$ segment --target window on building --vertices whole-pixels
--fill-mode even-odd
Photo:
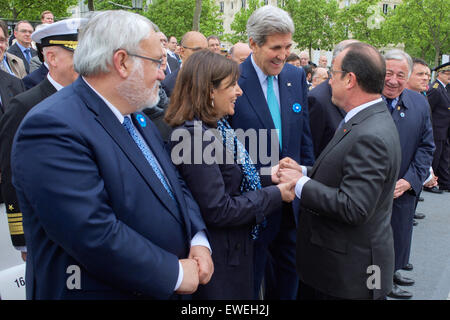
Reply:
[[[246,8],[246,0],[241,0],[243,10],[244,9]]]
[[[224,2],[222,1],[219,3],[220,7],[220,13],[223,13],[224,11]]]
[[[264,0],[264,5],[268,5],[268,0]]]
[[[234,4],[232,0],[231,2],[231,7],[232,11],[234,7]]]
[[[388,4],[383,4],[383,13],[386,14],[388,13]]]

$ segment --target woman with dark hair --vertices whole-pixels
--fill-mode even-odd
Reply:
[[[277,182],[276,174],[260,177],[247,152],[226,120],[227,116],[234,114],[234,102],[243,93],[237,82],[239,75],[238,63],[206,50],[192,54],[180,70],[165,119],[174,129],[171,136],[172,160],[177,166],[199,206],[208,229],[215,271],[209,283],[200,287],[194,295],[195,299],[253,299],[253,240],[257,238],[267,215],[280,208],[283,201],[292,201],[294,197],[293,183],[272,185],[272,181]],[[183,137],[182,142],[178,141],[178,137]]]

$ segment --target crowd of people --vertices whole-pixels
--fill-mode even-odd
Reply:
[[[144,16],[120,10],[99,12],[88,18],[67,19],[56,22],[50,10],[42,13],[42,24],[35,29],[28,21],[17,22],[14,31],[15,44],[8,47],[8,26],[0,20],[0,151],[1,195],[5,204],[12,242],[26,263],[26,299],[136,299],[313,300],[411,298],[413,294],[401,288],[415,283],[399,271],[414,268],[409,261],[414,221],[425,217],[415,210],[422,190],[438,193],[450,192],[450,105],[449,92],[450,62],[436,67],[436,80],[430,84],[431,70],[427,63],[395,48],[383,54],[369,44],[352,39],[342,41],[334,47],[330,66],[324,54],[315,66],[310,60],[308,52],[292,53],[294,25],[288,13],[278,7],[264,6],[256,10],[247,21],[248,43],[235,43],[229,51],[224,50],[218,37],[190,30],[178,41],[174,35],[168,37]]]

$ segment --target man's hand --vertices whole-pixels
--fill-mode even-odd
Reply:
[[[290,168],[286,168],[284,169],[279,169],[278,172],[278,176],[280,180],[280,183],[284,183],[294,181],[294,185],[303,175],[301,170],[299,171],[295,169]]]
[[[182,282],[180,286],[176,292],[178,294],[190,294],[194,293],[197,289],[199,282],[199,276],[198,278],[199,270],[198,265],[196,260],[192,259],[179,259],[183,269],[183,278]]]
[[[434,173],[430,173],[432,174],[432,178],[425,184],[423,185],[426,187],[431,188],[437,186],[438,186],[438,181],[437,183],[438,177],[435,176]]]
[[[26,262],[27,254],[27,252],[25,252],[21,251],[21,256],[24,262]]]
[[[277,186],[280,190],[283,202],[288,202],[288,203],[293,201],[295,198],[295,190],[296,180],[292,180],[290,181],[278,184]]]
[[[191,247],[188,259],[193,259],[197,262],[198,266],[198,276],[200,284],[207,284],[210,280],[214,271],[214,265],[211,257],[210,250],[204,246],[196,245]]]
[[[278,176],[278,172],[279,166],[278,164],[274,166],[271,169],[271,173],[272,183],[276,184],[280,183]]]
[[[300,165],[294,160],[288,157],[286,157],[281,160],[280,161],[279,165],[279,169],[293,169],[302,172],[302,169]]]
[[[411,188],[411,186],[409,182],[404,179],[399,179],[396,184],[394,192],[394,199],[399,197],[403,195],[403,193]]]

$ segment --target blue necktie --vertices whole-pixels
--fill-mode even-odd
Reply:
[[[150,151],[148,147],[137,134],[136,130],[132,124],[130,118],[126,116],[124,119],[123,125],[131,136],[137,145],[144,155],[146,159],[152,168],[164,187],[167,191],[172,199],[175,201],[175,198],[170,187],[167,182],[156,162],[156,159]]]
[[[25,57],[28,63],[30,63],[31,57],[31,50],[32,49],[28,48],[24,50],[25,54]]]
[[[273,84],[273,76],[268,76],[267,79],[268,84],[267,87],[267,101],[272,118],[274,124],[276,129],[278,130],[279,141],[280,145],[280,150],[282,146],[282,138],[281,117],[280,110],[277,98],[274,91]]]

